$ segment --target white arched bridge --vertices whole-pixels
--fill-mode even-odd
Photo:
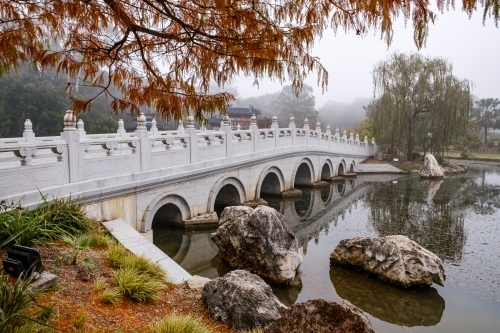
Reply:
[[[289,196],[300,194],[296,186],[324,186],[325,182],[354,170],[357,164],[374,153],[376,149],[374,141],[360,140],[358,135],[335,132],[331,133],[329,127],[322,133],[319,123],[314,130],[310,129],[307,120],[303,128],[296,128],[292,117],[288,128],[279,128],[275,116],[270,129],[258,129],[254,116],[249,129],[232,129],[226,115],[220,130],[197,130],[190,115],[185,129],[181,123],[176,131],[158,131],[154,120],[150,130],[146,130],[146,121],[144,115],[138,116],[137,131],[126,134],[121,119],[117,133],[93,135],[86,135],[82,120],[76,120],[71,111],[67,111],[64,120],[65,128],[59,137],[36,137],[32,130],[32,123],[27,119],[22,138],[0,139],[0,200],[8,205],[19,202],[26,206],[33,207],[40,203],[41,195],[78,198],[85,204],[88,212],[99,220],[123,219],[137,230],[145,233],[151,230],[153,218],[166,219],[174,224],[196,226],[216,221],[215,209],[218,205],[259,204],[261,195]]]

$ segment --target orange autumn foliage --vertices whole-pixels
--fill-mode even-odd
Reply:
[[[74,79],[67,88],[75,113],[89,111],[92,99],[83,101],[72,94],[72,87],[76,82],[98,88],[98,94],[106,94],[113,100],[111,104],[114,112],[129,110],[137,113],[141,106],[153,107],[164,117],[178,119],[192,111],[198,119],[203,112],[212,113],[223,108],[235,98],[228,93],[210,94],[209,85],[212,80],[222,87],[240,73],[254,78],[256,83],[267,77],[283,82],[290,80],[296,94],[300,91],[305,76],[314,71],[318,77],[318,84],[325,89],[329,74],[311,52],[315,40],[327,29],[352,31],[362,36],[370,30],[380,31],[382,38],[389,44],[393,36],[392,23],[397,16],[413,21],[414,39],[419,48],[425,43],[429,24],[434,22],[436,14],[429,9],[429,0],[175,0],[0,0],[0,75],[22,62],[29,62],[37,69],[52,67]],[[499,12],[499,0],[462,0],[462,9],[470,15],[480,4],[484,9],[484,18],[491,16],[498,24]],[[455,5],[451,0],[436,0],[439,11]],[[112,95],[109,86],[116,86],[121,94],[117,96]]]

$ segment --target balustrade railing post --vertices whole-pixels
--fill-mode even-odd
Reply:
[[[61,139],[67,142],[68,154],[67,158],[69,178],[70,183],[77,182],[83,180],[83,167],[84,149],[81,145],[82,137],[76,127],[76,118],[74,115],[72,110],[67,110],[64,119],[64,128],[62,133],[61,131]]]
[[[27,143],[34,143],[35,141],[35,134],[32,129],[32,122],[29,120],[31,119],[26,119],[24,126],[23,137]]]
[[[327,125],[326,135],[328,142],[328,149],[332,148],[331,147],[331,129],[330,125]]]
[[[222,124],[221,125],[221,131],[225,132],[226,139],[225,137],[226,149],[226,157],[228,157],[232,156],[232,144],[233,146],[232,138],[231,121],[228,115],[227,114],[223,116]]]
[[[321,136],[322,132],[321,129],[321,125],[319,121],[317,121],[316,123],[316,127],[317,143],[318,147],[322,146],[321,145]]]
[[[251,118],[251,123],[249,127],[250,130],[252,130],[252,138],[253,152],[255,152],[257,151],[257,147],[258,129],[257,120],[255,114],[252,114]]]
[[[304,124],[303,128],[305,132],[306,136],[306,146],[310,145],[309,144],[309,140],[310,130],[308,117],[304,119]]]
[[[187,119],[186,126],[184,130],[181,122],[179,125],[179,129],[178,127],[179,132],[183,131],[184,133],[188,135],[188,143],[190,158],[190,163],[194,163],[198,161],[198,138],[196,129],[194,126],[194,117],[190,114]]]
[[[373,150],[372,155],[374,158],[375,156],[376,151],[377,153],[377,147],[374,136],[372,139]]]
[[[152,155],[151,157],[152,149],[152,143],[154,144],[154,138],[152,142],[150,140],[150,134],[146,126],[146,119],[145,115],[141,112],[137,119],[137,127],[134,133],[139,140],[140,150],[140,161],[141,171],[147,171],[151,169]]]
[[[291,129],[292,146],[295,146],[296,142],[296,130],[295,119],[293,115],[290,118],[289,128]]]
[[[271,129],[275,130],[274,131],[274,148],[276,149],[278,146],[277,142],[279,134],[279,127],[276,115],[273,115],[272,120]]]

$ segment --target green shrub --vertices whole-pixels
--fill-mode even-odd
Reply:
[[[127,250],[120,244],[114,244],[109,247],[108,252],[108,264],[113,268],[117,268],[121,267],[122,263],[125,259],[124,258],[128,256]]]
[[[149,327],[149,332],[152,333],[211,333],[212,331],[209,327],[204,324],[201,320],[190,315],[178,315],[174,313],[157,322],[153,324]]]
[[[0,213],[0,241],[2,246],[13,243],[26,246],[31,246],[46,239],[55,239],[60,237],[66,233],[56,226],[46,221],[41,215],[18,206],[10,211]]]
[[[99,297],[99,301],[106,304],[115,304],[119,301],[121,297],[121,293],[119,289],[117,288],[106,288]]]
[[[24,278],[23,275],[12,284],[10,277],[5,275],[0,275],[0,332],[30,332],[34,333],[50,331],[51,327],[47,325],[52,313],[52,308],[42,306],[36,302],[35,297],[39,292],[33,292],[28,288],[34,278]]]
[[[141,302],[157,298],[165,284],[161,281],[155,280],[148,275],[139,271],[134,268],[121,268],[113,273],[117,288],[118,288],[123,296],[135,301]]]
[[[99,292],[105,289],[106,287],[106,279],[103,277],[99,277],[95,279],[94,284],[94,288],[93,286],[94,291]]]
[[[74,200],[70,197],[66,198],[54,198],[50,201],[47,200],[47,196],[42,196],[43,204],[37,208],[35,212],[43,216],[47,222],[51,223],[66,231],[70,234],[74,235],[87,232],[97,223],[95,221],[87,217],[87,216],[83,206],[78,200]]]
[[[141,273],[143,273],[153,278],[163,281],[167,278],[164,270],[158,265],[153,263],[146,258],[142,256],[137,256],[130,254],[125,256],[120,264],[120,268],[131,269],[135,269]]]

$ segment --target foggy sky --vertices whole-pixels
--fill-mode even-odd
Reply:
[[[394,36],[390,48],[380,39],[380,35],[370,31],[366,37],[358,37],[352,32],[345,34],[342,30],[335,35],[330,30],[317,42],[311,54],[318,57],[329,73],[328,91],[321,95],[321,89],[317,84],[317,76],[312,72],[305,82],[313,87],[316,98],[316,107],[320,108],[329,100],[350,102],[357,97],[373,97],[373,86],[371,74],[374,65],[396,50],[403,52],[417,51],[413,38],[412,22],[408,21],[406,29],[402,19],[394,24]],[[447,58],[453,65],[453,74],[459,78],[472,80],[474,84],[472,93],[479,98],[500,98],[500,29],[495,27],[492,19],[487,19],[483,27],[482,20],[482,8],[475,12],[470,20],[460,8],[461,4],[457,2],[457,10],[437,14],[437,19],[434,25],[430,25],[426,46],[419,51],[424,55]],[[237,88],[239,95],[244,98],[266,94],[281,90],[280,84],[269,80],[261,81],[259,88],[253,86],[253,78],[240,77],[231,84]]]

